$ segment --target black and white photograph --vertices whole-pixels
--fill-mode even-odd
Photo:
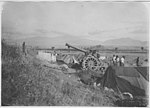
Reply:
[[[87,106],[106,107],[149,107],[149,10],[150,2],[134,1],[131,2],[127,1],[122,2],[120,1],[65,1],[37,1],[39,2],[27,1],[22,2],[16,1],[6,1],[1,3],[1,84],[1,106],[78,106],[78,107],[82,106],[89,107]]]

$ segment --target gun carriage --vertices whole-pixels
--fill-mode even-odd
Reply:
[[[67,43],[66,42],[66,46],[69,48],[72,48],[76,50],[84,53],[84,54],[83,58],[80,59],[83,59],[79,61],[81,61],[81,63],[83,70],[90,70],[94,72],[98,72],[99,73],[104,74],[105,71],[108,66],[108,64],[102,60],[100,59],[98,58],[100,58],[100,54],[96,52],[98,51],[94,50],[89,50],[87,51],[73,46]]]

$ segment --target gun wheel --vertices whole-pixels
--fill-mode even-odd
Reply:
[[[90,69],[88,70],[97,71],[98,70],[99,64],[98,60],[94,57],[93,56],[89,56],[87,57],[86,57],[82,64],[83,68],[87,70]]]

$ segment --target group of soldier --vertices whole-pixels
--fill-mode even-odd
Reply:
[[[121,58],[117,55],[113,55],[112,62],[113,60],[113,65],[116,66],[124,66],[125,64],[125,56],[122,56]],[[136,66],[140,66],[140,58],[138,56],[135,60],[136,62]]]
[[[118,66],[124,66],[125,62],[125,56],[122,56],[121,58],[117,55],[113,55],[112,62],[113,60],[113,65]]]

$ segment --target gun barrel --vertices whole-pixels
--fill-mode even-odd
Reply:
[[[80,49],[70,45],[67,43],[66,42],[66,46],[68,46],[68,49],[70,47],[79,51],[86,53],[87,51]]]

